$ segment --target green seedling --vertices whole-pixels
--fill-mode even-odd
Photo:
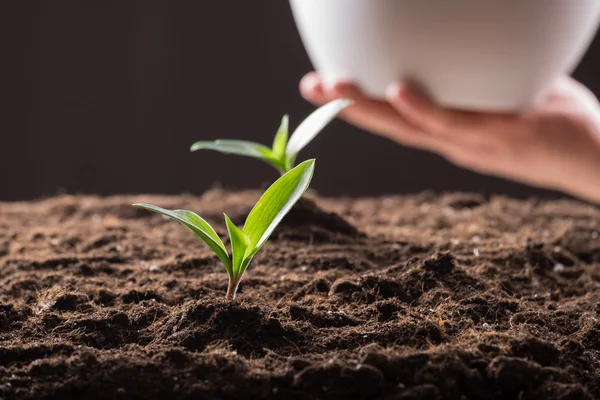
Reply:
[[[223,139],[212,141],[199,141],[191,146],[191,151],[206,150],[214,150],[226,154],[240,155],[259,159],[273,166],[283,175],[294,166],[298,153],[307,145],[344,109],[350,105],[352,101],[343,99],[339,99],[326,104],[315,111],[301,123],[288,140],[289,116],[284,116],[271,148],[258,143],[248,141]]]
[[[284,217],[301,198],[310,185],[314,171],[315,160],[308,160],[287,172],[268,188],[250,212],[242,229],[236,226],[225,213],[224,216],[230,240],[231,250],[230,254],[215,230],[203,219],[193,212],[184,210],[167,210],[153,205],[138,203],[134,205],[169,217],[179,222],[188,228],[201,238],[215,253],[226,269],[229,277],[229,283],[226,298],[229,302],[235,300],[237,289],[252,259],[266,242],[275,229]]]

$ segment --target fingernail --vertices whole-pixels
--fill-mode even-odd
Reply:
[[[313,74],[306,74],[302,79],[302,83],[307,87],[311,88],[317,85],[320,81],[319,77]]]
[[[394,100],[398,98],[401,90],[401,85],[398,83],[391,83],[386,89],[386,97],[390,100]]]
[[[322,83],[324,91],[329,92],[333,91],[336,83],[336,80],[332,78],[328,77],[328,78],[323,79]]]

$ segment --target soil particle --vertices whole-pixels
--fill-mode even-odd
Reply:
[[[423,264],[423,268],[428,271],[432,271],[437,274],[441,275],[448,274],[454,270],[455,266],[455,259],[452,255],[448,253],[438,254],[427,260]]]

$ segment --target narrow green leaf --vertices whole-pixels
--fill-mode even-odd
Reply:
[[[288,115],[284,115],[282,119],[281,124],[277,133],[274,140],[272,149],[273,155],[276,159],[281,160],[285,157],[286,148],[288,141],[289,123],[289,119]]]
[[[200,150],[212,150],[220,152],[224,154],[240,155],[259,159],[273,166],[280,171],[283,167],[283,163],[275,157],[271,149],[261,144],[253,142],[240,140],[219,139],[214,141],[200,141],[193,144],[190,149],[192,152]]]
[[[315,111],[301,123],[292,135],[287,145],[286,153],[287,157],[294,159],[298,153],[320,133],[324,127],[328,124],[345,108],[352,104],[352,100],[341,99],[337,99],[321,107]]]
[[[312,178],[314,171],[315,160],[309,160],[300,164],[296,167],[288,172],[271,185],[259,200],[249,214],[245,223],[244,230],[250,241],[246,253],[246,257],[250,257],[256,254],[268,239],[276,227],[293,206],[303,195],[308,188]]]
[[[232,154],[264,159],[271,158],[273,157],[271,149],[261,144],[249,141],[239,140],[220,139],[213,141],[201,141],[194,143],[191,147],[190,151],[207,150],[212,150],[227,154]]]
[[[191,230],[197,235],[213,250],[224,265],[229,273],[231,274],[232,265],[226,249],[222,241],[214,230],[206,221],[196,214],[190,211],[184,210],[169,210],[149,204],[137,203],[134,206],[143,208],[147,210],[167,216],[179,222]]]
[[[225,220],[229,235],[231,244],[232,262],[233,278],[241,277],[241,276],[247,248],[250,242],[246,234],[232,222],[228,216],[224,213]]]

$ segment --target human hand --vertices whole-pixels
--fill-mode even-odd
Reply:
[[[348,81],[340,81],[330,85],[324,83],[316,73],[311,73],[304,77],[300,85],[300,90],[304,98],[316,105],[321,105],[338,98],[349,98],[355,102],[339,116],[354,125],[385,137],[404,145],[438,153],[456,165],[481,173],[510,179],[534,186],[561,191],[592,201],[600,203],[600,105],[596,97],[585,87],[571,78],[565,77],[559,80],[546,101],[535,108],[515,115],[453,111],[440,108],[405,85],[397,84],[389,88],[387,101],[374,100],[364,95],[359,88]]]

